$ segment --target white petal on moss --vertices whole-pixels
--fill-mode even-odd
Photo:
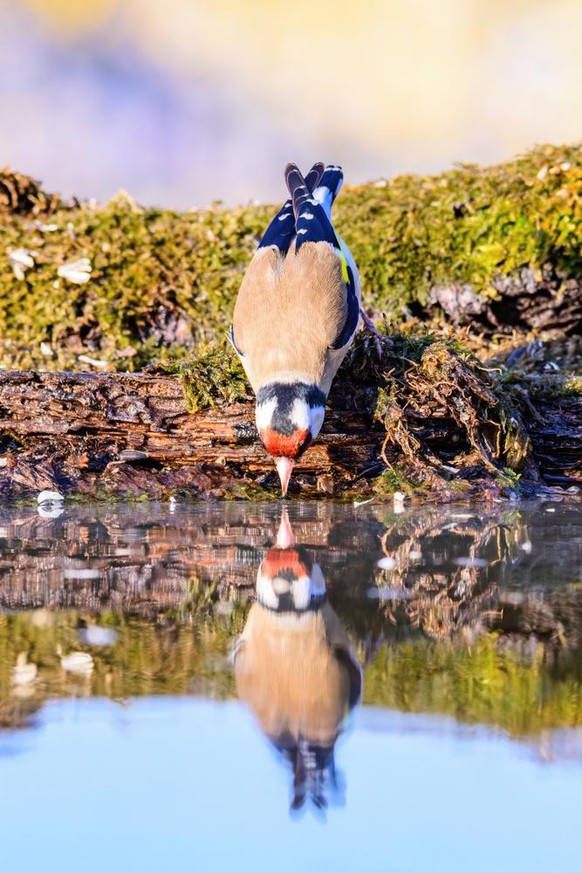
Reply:
[[[8,255],[9,261],[17,278],[20,280],[24,279],[26,271],[34,267],[35,263],[33,255],[34,253],[27,249],[23,248],[18,248],[9,251]]]
[[[37,678],[38,668],[36,664],[28,662],[26,653],[20,653],[17,658],[17,662],[11,672],[11,681],[14,686],[23,686],[31,684]]]
[[[67,262],[60,266],[57,271],[59,276],[75,284],[85,284],[91,279],[91,263],[89,259],[84,257],[75,260]]]
[[[74,673],[80,675],[88,675],[93,671],[94,667],[93,657],[89,654],[84,652],[75,652],[61,656],[61,667],[67,672]]]
[[[64,501],[64,496],[59,493],[59,492],[47,490],[43,490],[38,494],[37,499],[37,504],[47,503],[60,502]]]
[[[104,368],[108,367],[108,362],[85,355],[78,355],[78,361],[85,363],[98,368]]]

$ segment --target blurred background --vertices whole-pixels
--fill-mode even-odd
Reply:
[[[183,209],[221,199],[228,204],[281,200],[283,163],[292,159],[305,166],[317,159],[342,163],[351,183],[399,173],[439,171],[456,161],[496,162],[538,143],[575,141],[582,138],[582,2],[578,0],[297,0],[94,0],[0,0],[0,163],[42,179],[47,189],[104,200],[125,188],[140,202]]]

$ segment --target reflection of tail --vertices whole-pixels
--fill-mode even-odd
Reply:
[[[334,746],[347,714],[360,700],[363,679],[359,665],[351,652],[344,628],[327,601],[325,582],[320,568],[308,551],[296,543],[286,512],[281,521],[276,545],[266,553],[257,575],[257,601],[252,607],[235,654],[235,674],[239,696],[253,711],[263,731],[293,769],[293,789],[292,810],[301,808],[309,796],[317,809],[326,806],[325,789],[327,779],[335,787]]]
[[[314,746],[301,739],[295,747],[291,755],[286,756],[293,766],[294,775],[293,784],[293,796],[290,809],[299,810],[304,804],[308,794],[316,807],[321,810],[327,806],[325,795],[325,781],[326,771],[333,772],[332,783],[335,779],[334,749]]]

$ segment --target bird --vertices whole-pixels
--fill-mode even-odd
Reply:
[[[289,196],[268,226],[246,271],[237,296],[229,338],[241,362],[256,397],[256,423],[261,442],[276,464],[284,497],[295,464],[318,435],[324,421],[325,407],[332,382],[351,344],[359,324],[361,292],[358,270],[352,254],[332,225],[332,206],[343,184],[343,171],[339,165],[316,163],[304,178],[296,164],[288,163],[284,171]]]

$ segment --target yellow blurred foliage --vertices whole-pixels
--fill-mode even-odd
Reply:
[[[22,5],[27,6],[40,15],[50,25],[63,34],[89,32],[106,21],[118,4],[116,0],[21,0]]]
[[[354,0],[294,0],[293,4],[271,0],[11,0],[34,12],[49,31],[51,41],[73,42],[77,34],[83,38],[74,49],[90,51],[93,39],[108,60],[117,56],[124,70],[153,73],[144,88],[145,101],[158,80],[181,101],[188,94],[212,110],[185,130],[193,139],[211,128],[223,154],[208,158],[209,172],[235,179],[222,186],[214,182],[215,196],[247,196],[251,188],[236,184],[249,166],[254,180],[252,190],[265,197],[267,177],[273,177],[259,148],[263,147],[278,164],[288,157],[307,164],[318,156],[346,165],[352,179],[363,180],[393,172],[428,172],[442,170],[456,161],[495,162],[542,142],[573,142],[582,139],[582,0]],[[256,161],[245,160],[256,132]],[[29,117],[34,117],[34,99],[25,94],[30,103]],[[196,190],[207,196],[205,184],[197,181]]]
[[[459,159],[478,159],[490,139],[501,141],[500,155],[520,150],[537,141],[573,141],[582,135],[582,54],[579,49],[579,35],[582,31],[582,4],[577,0],[440,0],[368,0],[268,2],[257,0],[167,0],[163,4],[152,0],[130,0],[136,38],[147,52],[173,69],[206,73],[231,83],[233,90],[245,90],[249,101],[267,104],[282,131],[307,127],[311,138],[342,144],[365,140],[368,151],[381,155],[396,141],[411,147],[411,169],[429,147],[437,165]]]

